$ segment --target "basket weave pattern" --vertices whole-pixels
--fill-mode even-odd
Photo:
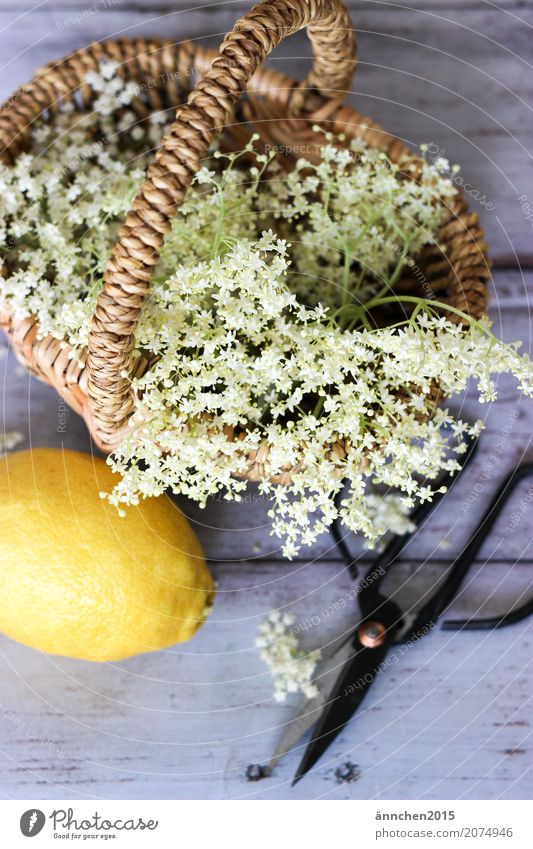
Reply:
[[[205,50],[191,43],[139,38],[95,43],[45,68],[11,98],[0,111],[0,155],[10,163],[28,146],[32,126],[37,119],[53,120],[61,101],[72,101],[77,109],[90,109],[95,95],[83,79],[88,71],[97,69],[102,60],[116,60],[124,77],[137,83],[147,97],[136,97],[131,107],[139,119],[150,112],[177,107],[176,117],[123,224],[108,264],[92,322],[85,368],[81,368],[63,344],[53,337],[38,339],[38,326],[34,319],[15,320],[8,312],[0,313],[0,320],[20,361],[38,377],[56,388],[66,402],[85,418],[97,446],[109,452],[122,440],[134,405],[129,378],[143,374],[150,362],[134,354],[134,331],[148,292],[150,277],[166,233],[196,171],[215,137],[223,130],[236,146],[243,147],[253,130],[260,133],[263,144],[318,151],[324,137],[312,129],[317,124],[349,139],[359,138],[397,162],[409,152],[403,144],[341,100],[355,68],[355,42],[347,11],[339,0],[265,0],[238,21],[217,52]],[[489,268],[484,240],[477,214],[470,212],[462,195],[458,194],[439,233],[440,248],[427,249],[417,262],[433,295],[478,318],[486,311]],[[301,84],[277,72],[259,66],[282,38],[306,27],[313,46],[313,69]],[[249,458],[247,478],[262,478],[265,453],[262,447]],[[239,120],[232,120],[239,100],[248,86],[247,98],[240,106]],[[416,290],[416,280],[405,283]],[[342,445],[335,448],[342,455]]]

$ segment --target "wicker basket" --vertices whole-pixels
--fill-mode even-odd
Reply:
[[[240,19],[222,43],[218,53],[191,44],[140,38],[95,43],[40,71],[7,102],[0,113],[0,149],[5,160],[12,161],[28,146],[32,123],[40,117],[52,122],[59,103],[68,99],[80,110],[90,109],[93,95],[83,76],[106,59],[117,60],[125,77],[138,83],[145,96],[136,98],[132,108],[142,118],[148,111],[178,106],[174,123],[162,143],[113,249],[92,321],[85,368],[80,368],[63,344],[51,337],[39,339],[36,320],[15,320],[8,313],[0,314],[0,323],[8,333],[17,356],[31,372],[57,389],[66,402],[83,416],[98,447],[108,452],[121,441],[134,406],[129,381],[123,374],[141,375],[150,362],[134,353],[134,331],[148,291],[151,273],[171,219],[182,201],[194,173],[216,135],[222,131],[241,148],[252,131],[259,132],[264,143],[309,150],[320,145],[323,136],[312,129],[317,124],[349,139],[362,138],[372,147],[384,150],[394,162],[409,153],[403,144],[341,101],[355,68],[355,43],[349,17],[341,0],[265,0]],[[464,198],[458,195],[438,238],[444,249],[427,249],[417,263],[435,296],[478,318],[486,309],[489,266],[478,215],[469,211]],[[260,65],[282,38],[306,27],[313,46],[313,70],[301,84]],[[261,479],[266,449],[261,448],[249,457],[248,478]],[[402,283],[417,290],[415,279]]]

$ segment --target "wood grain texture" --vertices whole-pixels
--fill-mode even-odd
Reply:
[[[270,676],[253,643],[259,622],[273,607],[293,610],[301,627],[304,648],[318,648],[352,624],[356,615],[349,593],[354,588],[328,536],[297,562],[283,562],[269,533],[268,504],[254,496],[240,505],[212,502],[204,512],[180,502],[193,521],[213,564],[220,592],[212,619],[190,644],[114,664],[96,665],[43,655],[0,637],[0,741],[0,794],[7,798],[354,798],[529,798],[532,786],[533,748],[531,737],[531,621],[495,634],[452,634],[436,631],[410,649],[397,651],[359,714],[314,773],[292,790],[289,785],[300,753],[296,751],[281,762],[274,776],[255,785],[243,777],[247,763],[267,761],[295,706],[293,698],[283,706],[273,702]],[[525,455],[531,456],[533,402],[518,397],[510,381],[504,381],[499,400],[484,409],[487,425],[478,457],[428,523],[418,531],[392,578],[405,603],[417,591],[431,588],[466,541],[500,478]],[[490,615],[511,607],[532,590],[531,520],[522,489],[499,522],[454,607],[454,614]],[[4,427],[23,431],[26,444],[92,450],[83,422],[69,412],[63,428],[61,401],[51,389],[29,377],[8,356],[2,365]],[[531,274],[497,272],[492,311],[497,331],[507,338],[522,338],[529,348],[531,337],[526,295],[533,282]],[[362,775],[355,783],[338,785],[334,770],[347,759],[358,765]],[[471,395],[464,404],[470,415],[480,412]],[[369,556],[360,549],[363,568]]]
[[[0,796],[6,798],[346,798],[530,798],[533,785],[533,747],[531,737],[531,623],[524,623],[497,634],[450,634],[436,630],[405,653],[396,653],[360,712],[313,774],[291,791],[289,784],[300,753],[287,756],[271,779],[252,785],[243,776],[248,762],[267,761],[296,703],[274,704],[270,676],[254,645],[258,623],[271,608],[293,609],[300,625],[317,616],[319,623],[303,628],[303,646],[317,649],[353,623],[352,585],[328,535],[293,564],[281,561],[278,544],[269,534],[268,505],[253,488],[240,506],[213,500],[203,512],[183,500],[178,501],[197,529],[219,581],[219,595],[212,619],[190,644],[115,664],[97,665],[41,655],[0,636]],[[478,204],[496,264],[492,314],[496,332],[532,348],[529,302],[533,288],[533,275],[518,266],[533,262],[532,226],[518,197],[532,192],[530,147],[532,6],[516,0],[410,0],[406,3],[363,1],[350,4],[359,39],[360,64],[350,101],[411,145],[434,141],[452,161],[459,161],[473,194],[485,195],[492,210]],[[48,0],[36,7],[28,0],[0,0],[1,96],[6,97],[39,66],[95,39],[139,33],[201,38],[213,47],[248,4],[247,0],[207,5],[179,0]],[[487,425],[477,458],[427,524],[416,533],[393,577],[405,596],[434,584],[468,538],[500,480],[522,457],[532,457],[533,403],[518,396],[512,381],[504,379],[498,401],[481,409],[471,393],[454,405],[470,416],[483,415]],[[458,615],[479,611],[488,615],[515,604],[530,587],[533,563],[532,521],[524,500],[527,483],[496,527],[453,610]],[[84,422],[65,409],[54,391],[31,378],[8,357],[1,363],[3,428],[24,433],[24,447],[44,445],[92,451]],[[300,78],[308,68],[309,48],[303,36],[278,51],[271,62],[287,73]],[[334,769],[348,758],[359,766],[361,777],[350,785],[338,785]],[[354,551],[365,565],[369,554],[354,541]]]
[[[531,785],[531,626],[522,624],[496,635],[432,633],[411,648],[395,650],[359,713],[316,770],[293,790],[289,787],[301,750],[288,755],[271,778],[255,784],[245,781],[246,764],[267,761],[298,699],[280,705],[273,702],[270,678],[253,644],[258,624],[269,609],[289,606],[302,624],[312,612],[320,622],[304,635],[305,645],[316,648],[353,625],[354,613],[350,602],[331,615],[331,605],[348,598],[353,585],[338,563],[323,561],[308,568],[268,562],[216,565],[221,590],[214,616],[190,645],[113,664],[97,665],[43,655],[0,638],[0,672],[3,682],[0,711],[3,750],[0,756],[0,789],[9,798],[384,798],[527,798]],[[458,614],[470,612],[501,583],[508,587],[509,565],[496,562],[478,569],[453,609]],[[358,765],[362,775],[355,783],[338,785],[334,770],[347,759]],[[418,564],[405,562],[395,576],[411,590]],[[515,586],[530,581],[532,564],[526,561],[513,569]],[[424,579],[435,581],[442,575],[443,564],[436,562],[424,567]],[[498,591],[499,603],[512,601],[510,590]]]
[[[460,162],[473,207],[480,210],[494,260],[498,262],[530,262],[533,257],[531,246],[532,224],[519,198],[526,192],[532,168],[528,139],[531,111],[530,63],[533,10],[532,6],[501,8],[493,3],[447,4],[410,8],[401,4],[369,2],[352,5],[352,17],[358,34],[360,63],[349,101],[413,147],[425,142],[437,145],[452,162]],[[29,13],[19,6],[0,6],[0,36],[2,47],[0,97],[7,97],[41,65],[93,40],[141,33],[170,36],[178,41],[186,37],[200,38],[216,47],[245,4],[189,5],[185,7],[127,6],[107,0],[100,6],[97,1],[79,7],[45,3]],[[289,75],[302,78],[308,67],[309,47],[303,36],[281,47],[270,61]]]

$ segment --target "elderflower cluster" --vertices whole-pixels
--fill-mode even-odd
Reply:
[[[296,619],[292,613],[276,611],[271,612],[259,626],[256,646],[261,649],[260,656],[269,665],[274,681],[274,699],[278,702],[284,702],[288,694],[300,691],[308,698],[312,698],[318,694],[318,688],[311,682],[321,654],[319,650],[308,653],[300,649],[298,639],[292,629]]]
[[[494,398],[493,373],[514,372],[523,391],[533,393],[532,363],[490,335],[487,324],[472,322],[467,328],[449,321],[431,303],[398,327],[344,329],[328,319],[327,309],[302,305],[288,286],[289,246],[268,231],[257,242],[234,244],[225,255],[181,270],[155,288],[138,330],[142,347],[158,351],[158,359],[142,378],[135,379],[136,407],[130,433],[110,460],[121,477],[112,494],[113,503],[136,503],[140,497],[160,494],[168,487],[205,505],[207,498],[218,493],[239,501],[247,484],[242,480],[250,458],[261,454],[264,477],[258,488],[272,498],[273,532],[283,539],[285,556],[294,557],[302,545],[309,545],[339,517],[348,528],[374,541],[385,530],[373,497],[369,501],[370,481],[403,492],[402,511],[433,495],[426,481],[458,466],[443,428],[451,428],[459,437],[455,453],[465,448],[461,436],[476,429],[455,421],[445,409],[434,409],[431,390],[437,380],[449,394],[464,390],[471,377],[477,382],[481,401]],[[290,472],[290,485],[273,483]]]
[[[416,256],[424,245],[433,243],[447,206],[456,194],[452,181],[445,176],[441,163],[392,162],[383,152],[370,149],[361,141],[353,140],[348,148],[337,146],[344,138],[327,134],[318,166],[300,158],[286,177],[271,180],[269,191],[260,196],[259,204],[274,221],[276,231],[293,242],[292,259],[294,264],[291,285],[308,303],[328,303],[340,307],[354,297],[364,299],[382,288],[389,289],[398,281],[410,258]]]
[[[369,491],[366,495],[366,503],[369,515],[376,537],[384,537],[387,533],[402,536],[415,530],[416,525],[410,517],[412,505],[412,501],[408,498],[391,493],[381,494]],[[368,548],[373,547],[374,539],[368,541]]]
[[[247,485],[243,477],[252,462],[262,470],[261,491],[272,498],[272,529],[283,541],[283,554],[293,557],[338,519],[373,544],[385,531],[409,529],[408,513],[416,503],[432,497],[432,483],[443,470],[455,470],[465,435],[477,431],[433,405],[435,383],[447,394],[460,393],[473,379],[483,402],[495,399],[495,374],[514,373],[523,392],[533,394],[533,369],[529,360],[491,335],[488,323],[475,321],[442,303],[404,294],[395,285],[410,278],[422,247],[435,242],[456,190],[442,163],[393,162],[360,143],[326,136],[319,165],[301,159],[287,170],[274,155],[257,154],[254,136],[242,152],[226,154],[221,147],[199,170],[173,222],[152,277],[151,292],[136,332],[135,347],[151,362],[145,374],[132,382],[135,403],[130,432],[108,461],[121,476],[109,498],[119,507],[171,490],[205,504],[213,494],[238,501]],[[165,114],[151,112],[146,95],[122,78],[115,63],[106,63],[86,77],[96,94],[95,111],[81,114],[65,103],[51,124],[37,124],[31,152],[20,155],[13,165],[0,165],[0,241],[3,245],[0,309],[12,310],[16,317],[37,316],[40,334],[62,339],[83,366],[90,320],[114,240],[142,180],[152,150],[165,130]],[[398,493],[376,496],[375,484]],[[453,450],[445,429],[458,436]]]
[[[140,124],[129,107],[137,88],[116,75],[117,62],[105,62],[98,73],[90,71],[86,80],[99,93],[94,111],[83,113],[74,110],[72,104],[64,103],[52,124],[40,123],[33,129],[33,150],[19,156],[13,166],[0,163],[0,246],[4,269],[4,278],[0,287],[0,308],[10,309],[19,320],[33,314],[38,318],[40,337],[49,335],[66,340],[82,363],[90,321],[106,264],[120,225],[143,179],[150,158],[148,153],[164,129],[150,118]],[[108,107],[99,102],[104,97]]]

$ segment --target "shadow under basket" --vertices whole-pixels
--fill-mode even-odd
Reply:
[[[175,121],[162,142],[145,181],[122,228],[108,264],[91,327],[90,341],[84,368],[69,356],[68,346],[52,337],[38,338],[38,323],[30,317],[19,321],[7,312],[0,313],[0,321],[19,360],[37,377],[54,387],[66,402],[85,419],[97,447],[110,452],[122,439],[134,406],[129,378],[143,374],[151,362],[134,351],[134,332],[149,286],[150,274],[171,219],[181,203],[196,168],[223,127],[225,146],[242,149],[253,133],[259,133],[261,145],[282,149],[289,165],[305,151],[306,159],[318,159],[325,131],[344,135],[347,143],[356,138],[398,162],[408,156],[414,164],[421,160],[381,127],[343,102],[339,94],[348,89],[355,66],[355,40],[348,15],[340,0],[321,0],[310,5],[306,0],[266,0],[238,21],[217,51],[206,50],[192,43],[140,38],[95,43],[38,72],[30,83],[20,88],[0,111],[0,141],[3,160],[10,163],[31,144],[31,128],[37,119],[52,123],[61,103],[68,101],[79,111],[91,110],[94,94],[83,78],[107,59],[119,62],[119,73],[139,86],[131,108],[140,119],[152,112],[177,108]],[[459,191],[438,234],[438,245],[425,249],[417,260],[416,272],[401,279],[400,290],[443,301],[477,319],[486,312],[489,269],[486,245],[476,212],[471,212]],[[313,46],[313,69],[302,84],[260,65],[282,38],[306,26]],[[248,456],[247,479],[258,480],[263,477],[266,445]],[[336,445],[340,457],[344,446]]]

